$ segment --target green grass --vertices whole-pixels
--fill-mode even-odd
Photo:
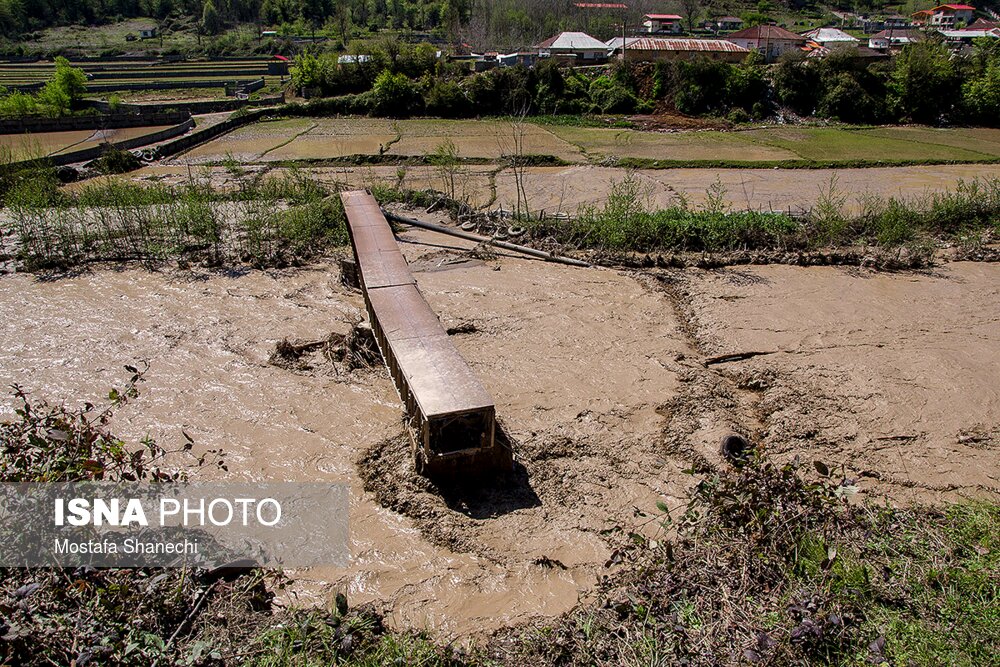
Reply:
[[[745,138],[758,144],[782,148],[808,161],[880,161],[884,163],[934,161],[975,161],[995,157],[995,155],[956,146],[926,143],[909,139],[889,136],[876,130],[841,128],[797,128],[770,128],[744,131],[739,133]],[[949,131],[960,136],[963,130],[953,130]]]
[[[832,571],[828,585],[834,594],[863,612],[861,627],[868,636],[886,638],[886,661],[891,665],[933,665],[972,666],[1000,664],[1000,540],[1000,506],[984,502],[971,502],[947,507],[942,511],[873,511],[870,536],[859,544],[841,547],[841,558]]]

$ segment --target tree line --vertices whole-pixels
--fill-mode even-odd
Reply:
[[[335,54],[302,54],[292,68],[293,85],[317,95],[338,98],[325,104],[340,112],[393,116],[428,114],[445,117],[470,117],[495,114],[607,114],[644,112],[659,108],[672,108],[689,115],[725,118],[735,123],[765,119],[786,113],[852,123],[1000,124],[1000,44],[995,40],[980,40],[969,55],[955,56],[943,43],[931,40],[908,45],[896,57],[874,61],[860,57],[855,49],[834,49],[826,58],[809,58],[793,53],[768,67],[755,52],[741,63],[732,64],[704,59],[672,63],[618,63],[601,70],[565,70],[546,60],[531,70],[523,67],[499,68],[473,75],[464,64],[439,60],[432,45],[410,45],[387,39],[367,44],[366,58],[356,63],[339,63]]]

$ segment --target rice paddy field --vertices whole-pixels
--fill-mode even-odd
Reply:
[[[153,59],[146,61],[71,61],[72,65],[84,70],[92,86],[127,88],[136,84],[152,83],[182,90],[196,82],[218,82],[220,88],[235,81],[246,82],[264,77],[266,85],[280,83],[280,76],[267,76],[267,58],[247,58],[242,59],[211,61],[187,61],[172,63]],[[25,63],[15,62],[0,63],[0,86],[10,88],[40,84],[50,79],[55,64],[49,60]]]
[[[523,155],[548,156],[570,164],[612,164],[625,159],[640,167],[668,166],[673,167],[724,166],[727,162],[737,166],[852,166],[933,163],[968,163],[1000,161],[1000,130],[973,128],[932,129],[923,127],[849,128],[775,127],[736,131],[657,132],[623,129],[522,124],[520,131],[504,120],[379,119],[363,118],[281,119],[247,126],[194,149],[178,159],[189,164],[212,163],[231,157],[250,162],[309,161],[371,155],[418,159],[432,154],[450,140],[458,158],[488,162],[512,153],[515,134],[522,145]]]
[[[0,135],[0,150],[12,160],[22,160],[35,159],[58,154],[95,147],[103,143],[113,143],[148,135],[168,128],[170,126],[148,126],[116,129],[88,130],[24,134]]]

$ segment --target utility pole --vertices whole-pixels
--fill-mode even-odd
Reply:
[[[626,20],[623,12],[622,29],[622,63],[625,64],[626,60]]]

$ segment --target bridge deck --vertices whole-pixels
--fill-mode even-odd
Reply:
[[[365,192],[354,191],[342,193],[351,238],[370,318],[388,367],[392,373],[401,397],[409,405],[412,396],[425,420],[464,413],[480,412],[494,414],[494,402],[486,388],[455,347],[440,321],[420,292],[386,220],[373,197]]]

